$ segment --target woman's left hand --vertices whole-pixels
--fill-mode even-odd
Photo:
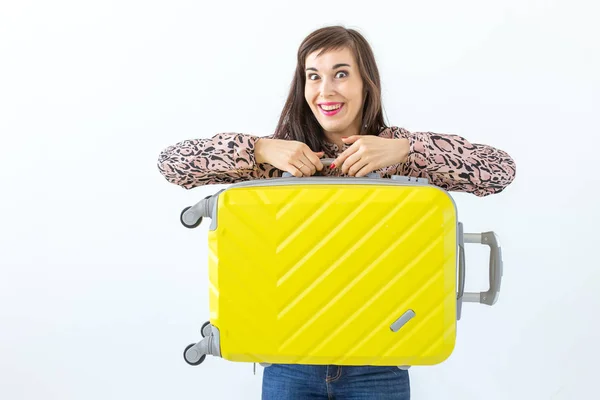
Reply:
[[[408,139],[392,139],[369,135],[356,135],[341,139],[345,143],[352,145],[336,158],[332,164],[331,168],[340,168],[342,173],[352,176],[361,177],[379,169],[393,165],[406,162],[410,147]]]

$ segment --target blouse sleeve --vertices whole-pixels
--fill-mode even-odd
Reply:
[[[488,145],[471,143],[466,139],[458,135],[427,132],[410,132],[403,128],[394,127],[389,130],[388,136],[394,138],[404,138],[409,139],[410,148],[407,162],[393,166],[386,171],[387,176],[394,174],[427,178],[433,184],[450,191],[468,192],[481,197],[502,192],[515,178],[516,166],[514,161],[507,152]]]
[[[263,179],[280,175],[282,172],[269,164],[256,164],[254,149],[257,142],[262,137],[237,133],[220,133],[210,138],[185,140],[170,146],[161,151],[157,163],[159,171],[167,181],[187,189],[191,189],[198,186],[213,184],[226,184],[255,179]]]

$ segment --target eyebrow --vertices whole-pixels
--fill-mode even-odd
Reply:
[[[352,67],[348,64],[344,63],[338,63],[340,64],[335,64],[332,69],[334,70],[341,67]],[[318,72],[318,70],[316,68],[310,67],[305,69],[308,70],[306,71],[310,70]]]

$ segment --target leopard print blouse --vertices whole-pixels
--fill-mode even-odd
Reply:
[[[412,132],[400,127],[388,127],[378,135],[387,138],[402,138],[409,139],[410,149],[407,162],[390,166],[376,171],[383,178],[399,175],[427,178],[430,183],[449,191],[467,192],[481,197],[501,192],[514,180],[516,171],[515,161],[504,151],[487,145],[471,143],[461,136],[428,132]],[[259,136],[237,133],[222,133],[206,139],[184,140],[161,151],[158,160],[158,169],[167,181],[187,189],[210,184],[227,184],[249,180],[280,177],[284,172],[268,164],[256,164],[254,156],[254,146]],[[330,144],[324,149],[326,157],[335,158],[350,145],[340,149],[336,144]],[[340,175],[339,169],[331,170],[325,167],[321,175]]]

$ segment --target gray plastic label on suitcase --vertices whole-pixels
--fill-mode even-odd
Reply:
[[[391,179],[407,183],[427,184],[429,183],[427,178],[421,178],[405,176],[397,175],[393,175],[392,174]]]
[[[416,316],[415,312],[411,309],[409,309],[390,326],[390,328],[393,332],[397,332],[398,331],[411,319]]]

